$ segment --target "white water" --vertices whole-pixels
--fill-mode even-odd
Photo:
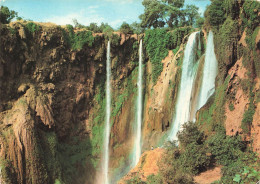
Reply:
[[[210,31],[207,39],[207,43],[206,50],[204,67],[203,72],[202,84],[201,86],[199,98],[198,109],[202,107],[207,101],[210,96],[214,93],[215,89],[215,79],[217,75],[217,71],[218,65],[215,54],[214,50],[214,46],[213,35],[212,31]]]
[[[111,75],[110,58],[110,41],[108,41],[107,49],[107,53],[106,70],[106,107],[105,130],[104,136],[105,140],[104,141],[104,148],[103,159],[104,163],[103,168],[103,180],[102,184],[109,184],[108,165],[109,167],[109,146],[110,128],[110,120],[111,110],[110,108],[111,104],[110,79]]]
[[[174,141],[172,140],[177,140],[177,133],[185,122],[189,121],[191,117],[191,112],[192,98],[191,100],[193,84],[196,77],[196,74],[198,66],[198,61],[197,63],[196,59],[197,39],[198,41],[197,36],[199,36],[199,32],[194,32],[189,36],[187,44],[185,48],[182,69],[181,81],[180,88],[178,92],[178,96],[176,106],[176,110],[175,115],[173,121],[173,126],[169,135],[169,140]]]
[[[138,162],[141,155],[141,140],[142,116],[142,109],[143,103],[142,105],[143,100],[142,95],[142,79],[143,75],[142,66],[142,40],[140,40],[139,51],[139,61],[138,76],[138,80],[137,84],[138,88],[137,105],[137,112],[136,131],[134,147],[133,163],[133,167],[137,165]]]

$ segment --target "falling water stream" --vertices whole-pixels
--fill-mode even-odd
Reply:
[[[198,62],[196,60],[196,53],[198,43],[197,45],[198,40],[197,37],[199,36],[199,32],[194,32],[189,36],[187,44],[185,48],[184,55],[183,63],[182,67],[182,71],[180,87],[177,100],[175,116],[173,120],[173,126],[169,135],[169,140],[174,141],[172,140],[177,140],[177,133],[185,122],[189,121],[192,102],[191,95],[192,97],[192,89],[194,81],[195,80],[198,66]]]
[[[173,120],[173,126],[169,135],[169,140],[177,140],[177,132],[183,127],[181,127],[185,122],[193,120],[195,116],[196,111],[200,109],[207,101],[210,96],[214,93],[215,87],[215,80],[217,73],[217,68],[218,66],[214,50],[213,34],[211,30],[208,36],[206,48],[205,60],[203,68],[203,75],[198,77],[197,79],[202,78],[202,83],[199,89],[198,100],[193,100],[197,97],[193,97],[195,89],[193,90],[194,84],[199,81],[195,81],[199,62],[197,62],[195,56],[198,43],[196,38],[199,34],[199,32],[192,33],[189,37],[184,53],[184,58],[183,62],[182,71],[181,81],[176,107],[176,111],[175,116]],[[195,111],[191,111],[192,106],[196,108]]]
[[[210,31],[207,40],[207,45],[206,50],[205,61],[203,70],[202,85],[200,91],[198,107],[198,109],[202,107],[207,101],[210,96],[214,93],[215,89],[215,79],[217,75],[217,69],[218,65],[214,50],[214,44],[213,35],[212,31]]]
[[[142,105],[143,100],[142,95],[142,79],[143,75],[142,68],[142,40],[140,40],[139,51],[139,63],[138,76],[138,80],[137,84],[138,88],[137,105],[137,110],[136,115],[137,113],[136,129],[136,133],[135,137],[133,161],[133,166],[136,166],[138,162],[141,155],[141,138],[142,112]]]
[[[109,146],[110,128],[110,123],[111,107],[111,94],[110,89],[111,91],[110,82],[111,73],[110,60],[110,41],[108,41],[107,49],[107,53],[106,70],[106,109],[105,126],[104,145],[104,149],[103,158],[104,162],[103,169],[103,176],[104,184],[109,184],[108,165],[109,167]]]

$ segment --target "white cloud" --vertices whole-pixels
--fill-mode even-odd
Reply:
[[[77,19],[77,20],[80,24],[87,25],[90,23],[94,22],[100,24],[102,21],[103,23],[105,19],[98,14],[96,10],[99,7],[97,6],[90,6],[85,9],[81,9],[80,11],[73,13],[68,14],[63,16],[56,16],[50,17],[44,20],[46,22],[51,22],[55,23],[59,25],[73,24],[73,19]]]
[[[0,4],[2,2],[5,2],[5,0],[0,0]]]

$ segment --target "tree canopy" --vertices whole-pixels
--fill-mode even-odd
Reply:
[[[166,25],[171,28],[177,27],[180,26],[191,25],[195,24],[195,20],[199,17],[199,13],[198,12],[199,8],[194,5],[187,5],[186,8],[183,8],[184,4],[184,0],[143,0],[142,4],[145,8],[144,13],[139,16],[141,20],[141,26],[145,28],[149,28],[154,27],[152,28],[165,27],[165,24]]]
[[[0,22],[4,24],[6,24],[10,23],[10,22],[13,18],[17,17],[17,12],[16,12],[13,10],[9,10],[9,8],[5,6],[1,6],[0,11]]]

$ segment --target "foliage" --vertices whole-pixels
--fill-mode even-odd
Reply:
[[[190,33],[194,31],[195,30],[191,27],[179,27],[181,28],[177,28],[171,31],[167,32],[167,46],[169,49],[173,49],[181,45],[182,42],[184,37],[186,36]]]
[[[84,47],[83,46],[87,44],[90,48],[92,46],[94,42],[94,38],[91,31],[85,31],[87,30],[80,31],[76,33],[75,34],[74,29],[72,25],[66,25],[67,31],[68,29],[68,35],[65,31],[63,32],[65,39],[68,43],[71,46],[72,50],[80,50]]]
[[[248,128],[251,126],[253,119],[254,114],[255,112],[254,99],[254,92],[253,94],[251,90],[250,93],[249,101],[250,99],[250,101],[248,109],[245,111],[243,117],[241,127],[243,129],[244,133],[249,133],[250,129]]]
[[[225,134],[221,133],[216,133],[216,134],[210,137],[207,141],[209,149],[212,154],[212,156],[216,159],[218,164],[224,165],[228,165],[232,164],[234,160],[237,160],[240,156],[240,155],[245,148],[247,146],[241,141],[240,137],[234,137],[226,136]]]
[[[111,38],[110,36],[111,45],[114,46],[119,46],[121,41],[121,37],[120,36],[116,34],[112,34]]]
[[[246,27],[250,30],[254,30],[258,25],[259,27],[260,22],[259,17],[260,3],[255,0],[245,0],[244,4],[243,4],[241,16],[243,23],[242,25],[244,29]]]
[[[222,0],[212,0],[212,2],[207,8],[204,14],[205,17],[211,26],[216,27],[218,28],[219,26],[220,25],[224,23],[225,19],[226,19],[225,14],[224,6]]]
[[[124,34],[133,34],[133,28],[127,23],[125,22],[124,21],[120,27],[119,31]]]
[[[96,24],[98,23],[90,23],[90,24],[87,28],[91,31],[93,31],[95,33],[102,33],[102,29]]]
[[[229,105],[229,110],[232,111],[235,109],[234,106],[233,102],[232,104],[231,102]]]
[[[196,20],[195,27],[200,28],[201,29],[205,21],[205,18],[203,17],[198,17]]]
[[[0,11],[0,23],[6,24],[10,23],[13,18],[17,17],[18,13],[13,10],[9,10],[9,8],[5,6],[1,6]]]
[[[167,33],[165,29],[156,29],[152,30],[149,30],[145,31],[144,43],[145,43],[146,50],[152,64],[152,78],[153,82],[156,82],[158,78],[161,73],[163,68],[163,64],[161,62],[168,54],[167,43],[168,45],[168,37],[166,33]]]
[[[208,151],[205,145],[202,144],[200,145],[195,142],[192,142],[185,147],[185,151],[181,154],[180,158],[181,164],[182,162],[183,171],[186,172],[193,174],[198,174],[203,171],[207,169],[205,168],[208,168],[210,164],[210,156],[207,155],[207,151]]]
[[[26,29],[31,33],[33,33],[40,30],[40,26],[34,23],[34,22],[30,22],[26,24]]]
[[[139,16],[141,20],[141,26],[145,28],[154,28],[165,27],[166,23],[169,28],[172,28],[187,25],[193,25],[195,21],[199,14],[198,12],[198,8],[194,5],[187,5],[186,9],[182,7],[184,6],[184,0],[162,0],[164,1],[156,0],[144,0],[142,3],[145,9],[144,8],[144,13]]]
[[[188,123],[183,124],[182,129],[183,127],[182,131],[178,132],[177,135],[179,141],[181,146],[185,148],[190,144],[194,143],[199,145],[203,144],[204,138],[205,140],[205,135],[199,130],[197,125],[195,123],[191,122],[186,122]]]
[[[127,184],[145,184],[145,182],[141,180],[139,176],[136,176],[132,178],[131,179],[126,181]]]
[[[9,32],[13,35],[15,35],[17,32],[17,30],[11,27],[9,27]]]
[[[147,182],[145,183],[150,184],[156,184],[163,183],[162,177],[160,175],[156,175],[152,174],[153,175],[149,175],[147,178]]]
[[[139,34],[144,33],[144,28],[142,28],[140,23],[134,22],[129,26],[132,27],[134,35],[135,34]]]
[[[253,183],[257,181],[260,181],[260,172],[255,170],[256,169],[252,168],[246,166],[243,168],[243,172],[239,174],[238,175],[237,173],[233,179],[236,183]]]

